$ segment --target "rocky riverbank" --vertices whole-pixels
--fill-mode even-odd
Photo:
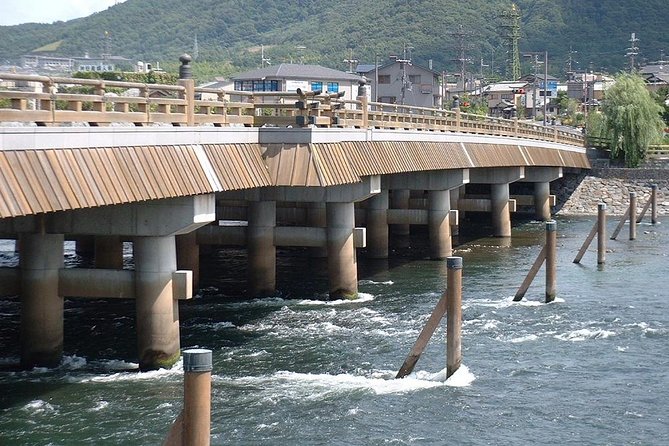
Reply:
[[[595,168],[585,174],[567,174],[560,181],[556,181],[552,188],[552,193],[556,195],[557,201],[556,212],[565,215],[596,215],[598,203],[603,202],[607,204],[607,214],[612,215],[623,215],[629,206],[629,192],[636,192],[639,213],[650,197],[651,191],[650,184],[657,184],[657,215],[669,215],[669,169],[623,169],[607,168],[599,169]]]

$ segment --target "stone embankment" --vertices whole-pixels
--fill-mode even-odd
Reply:
[[[586,174],[568,174],[560,181],[555,182],[553,193],[557,196],[557,213],[565,215],[596,215],[598,203],[603,202],[607,204],[607,214],[612,215],[624,215],[629,205],[629,192],[636,192],[638,213],[649,199],[651,194],[651,184],[657,184],[657,216],[669,215],[669,169],[658,168],[644,169],[603,168],[595,167]]]

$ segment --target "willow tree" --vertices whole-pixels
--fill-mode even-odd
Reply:
[[[611,157],[624,159],[626,167],[637,167],[644,156],[649,145],[660,140],[662,134],[663,122],[660,116],[661,108],[653,99],[646,87],[643,78],[635,74],[623,73],[616,77],[616,83],[606,91],[606,98],[602,108],[611,140]]]

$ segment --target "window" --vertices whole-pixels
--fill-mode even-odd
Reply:
[[[339,91],[339,83],[337,82],[328,82],[327,85],[327,92],[330,93],[338,93]]]
[[[548,90],[546,95],[547,97],[551,97],[552,95],[552,91],[550,90]],[[539,96],[544,96],[544,91],[542,90],[539,91]]]
[[[247,80],[243,81],[234,81],[234,90],[239,91],[279,91],[279,80],[255,80],[253,81]]]
[[[323,90],[323,83],[321,82],[312,81],[311,84],[311,91],[317,91],[317,90],[322,92]]]
[[[379,75],[378,78],[378,83],[381,84],[390,84],[390,75]]]
[[[420,84],[421,82],[421,75],[409,75],[409,81],[413,84]]]

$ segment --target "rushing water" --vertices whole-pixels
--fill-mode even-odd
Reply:
[[[640,225],[637,241],[627,241],[625,230],[617,241],[610,241],[606,266],[597,268],[595,252],[589,251],[579,266],[571,262],[594,221],[584,218],[558,219],[558,300],[543,305],[543,272],[539,273],[524,302],[510,301],[536,256],[544,234],[542,223],[530,222],[516,226],[511,247],[496,246],[499,240],[479,239],[460,245],[455,254],[463,256],[463,368],[445,380],[445,327],[439,328],[412,375],[400,381],[393,378],[445,287],[445,263],[423,259],[420,237],[415,237],[413,249],[402,251],[388,262],[375,263],[359,258],[361,300],[326,302],[320,293],[326,278],[324,261],[309,259],[299,250],[281,252],[278,276],[281,297],[248,301],[237,298],[235,287],[244,271],[244,251],[221,251],[210,255],[203,271],[204,291],[193,300],[181,303],[182,346],[199,346],[213,349],[212,444],[361,445],[393,444],[438,445],[610,444],[669,445],[669,294],[666,283],[669,261],[669,224]],[[0,368],[0,445],[33,445],[114,444],[159,445],[182,406],[182,367],[139,374],[135,369],[134,307],[131,301],[66,302],[65,359],[60,367],[22,372],[9,370],[18,360],[18,301],[0,301]],[[17,263],[9,243],[0,244],[0,264]],[[68,263],[78,262],[69,246]]]

